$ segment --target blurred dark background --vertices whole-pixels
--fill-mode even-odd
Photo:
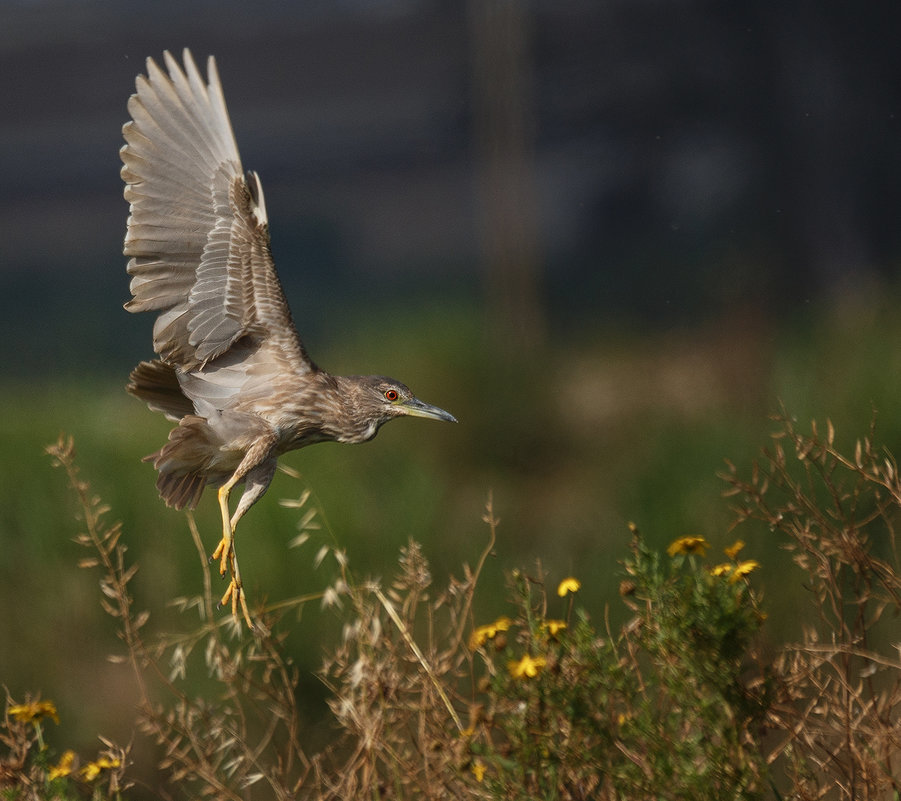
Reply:
[[[496,3],[427,1],[259,3],[82,2],[3,2],[0,38],[0,162],[5,190],[0,205],[4,341],[13,346],[5,369],[13,374],[128,366],[145,343],[145,330],[119,310],[128,289],[119,254],[125,214],[116,159],[127,96],[146,56],[190,46],[198,60],[216,54],[245,166],[261,172],[270,205],[275,253],[306,338],[334,335],[336,308],[441,291],[515,315],[528,308],[535,338],[601,315],[657,325],[715,315],[730,304],[787,306],[865,279],[894,276],[901,236],[895,221],[899,205],[898,4],[874,3],[863,9],[840,3],[568,2]]]
[[[150,354],[151,315],[130,316],[122,242],[127,214],[117,156],[129,96],[146,57],[190,47],[199,63],[215,54],[245,168],[259,171],[266,194],[275,257],[300,332],[314,358],[332,372],[393,374],[461,419],[458,427],[398,422],[363,449],[318,446],[290,456],[361,575],[388,575],[408,536],[423,541],[439,582],[476,558],[487,538],[479,515],[490,490],[503,523],[478,615],[503,611],[503,570],[541,560],[554,581],[576,572],[595,615],[616,601],[617,570],[632,519],[661,547],[682,534],[702,533],[721,547],[735,538],[717,474],[724,457],[747,466],[771,430],[766,416],[784,404],[792,415],[832,417],[848,443],[865,432],[875,409],[888,446],[901,449],[901,426],[891,414],[901,392],[897,282],[901,255],[899,4],[577,0],[404,0],[277,3],[0,0],[0,333],[5,351],[0,432],[0,678],[19,701],[27,690],[55,698],[85,744],[100,732],[128,739],[133,693],[122,670],[103,661],[117,643],[97,604],[95,577],[75,569],[77,524],[62,476],[53,473],[41,449],[63,430],[75,434],[85,475],[124,522],[131,555],[142,567],[135,588],[140,605],[200,591],[200,576],[184,520],[157,501],[152,472],[139,458],[162,444],[168,425],[121,392],[129,368]],[[275,600],[323,584],[307,552],[285,549],[298,516],[276,502],[301,490],[282,476],[246,520],[238,545],[250,594]],[[771,637],[795,636],[799,621],[790,565],[766,534],[741,531],[771,593]],[[328,624],[313,622],[296,654],[308,675],[317,667]],[[215,545],[216,505],[206,498],[198,520]],[[90,684],[97,704],[79,704]]]

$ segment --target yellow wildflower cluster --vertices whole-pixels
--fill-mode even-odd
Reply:
[[[77,756],[73,750],[65,750],[56,764],[47,767],[47,780],[52,781],[76,775],[80,781],[93,782],[103,771],[121,767],[121,759],[102,756],[76,770]],[[43,751],[44,746],[41,736],[40,724],[43,719],[48,718],[59,724],[59,718],[56,706],[52,701],[35,701],[8,706],[6,715],[20,722],[33,724],[37,740]]]
[[[732,545],[724,549],[725,555],[732,561],[716,565],[709,569],[711,575],[719,577],[728,577],[730,583],[734,583],[745,577],[761,565],[755,560],[735,561],[745,544],[742,540],[738,540]],[[697,536],[681,537],[671,543],[666,552],[672,557],[682,554],[688,555],[695,554],[704,556],[710,546],[704,537]]]
[[[117,758],[112,758],[101,756],[97,760],[89,762],[80,768],[77,772],[78,779],[88,782],[92,782],[105,770],[110,770],[121,766],[121,761]],[[48,780],[52,781],[56,779],[70,776],[73,772],[76,755],[74,751],[68,750],[63,753],[57,765],[51,767],[48,772]]]
[[[746,544],[741,540],[737,540],[733,545],[724,549],[725,555],[732,561],[720,564],[710,568],[711,575],[718,577],[728,577],[729,583],[735,583],[745,577],[754,570],[760,567],[760,563],[755,560],[735,561],[738,555]]]
[[[547,664],[546,656],[526,654],[519,659],[508,661],[508,672],[515,680],[526,680],[537,677]],[[513,623],[508,617],[502,616],[492,623],[479,626],[472,631],[469,640],[470,650],[477,650],[509,629]],[[550,640],[556,640],[568,627],[567,621],[558,619],[539,620],[537,622],[538,629],[547,635],[539,638],[546,647]],[[581,583],[575,577],[567,577],[560,582],[557,588],[557,595],[562,598],[573,595],[581,589]],[[505,643],[501,642],[498,649],[503,648]],[[573,598],[568,601],[571,609]],[[481,781],[481,775],[477,775],[478,780]],[[483,771],[484,767],[478,770]]]

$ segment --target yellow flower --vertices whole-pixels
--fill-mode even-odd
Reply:
[[[710,571],[713,576],[727,576],[731,574],[734,566],[730,563],[724,563],[713,567]]]
[[[569,577],[560,582],[557,589],[557,593],[559,597],[564,597],[569,593],[577,593],[581,587],[581,583],[574,577]]]
[[[686,536],[678,539],[671,543],[667,550],[668,554],[673,557],[679,554],[697,554],[703,557],[710,545],[705,538],[700,536]]]
[[[89,762],[80,769],[80,774],[83,779],[89,782],[94,780],[101,772],[101,767],[95,762]]]
[[[487,768],[485,764],[479,760],[474,763],[473,764],[471,769],[476,779],[476,781],[481,783],[483,781]]]
[[[501,616],[493,623],[480,626],[475,629],[472,633],[469,640],[469,645],[471,650],[475,650],[485,644],[485,642],[496,637],[501,632],[508,630],[512,622],[507,616]]]
[[[747,575],[754,570],[761,566],[756,560],[747,560],[736,565],[735,569],[729,580],[732,583],[736,582]]]
[[[57,765],[50,768],[47,776],[49,781],[70,775],[75,756],[75,752],[71,750],[67,750],[62,755]]]
[[[567,625],[564,621],[558,620],[547,620],[541,625],[547,630],[551,637],[557,638],[558,633],[566,629]]]
[[[735,560],[739,552],[744,548],[745,544],[740,538],[731,546],[724,549],[724,554],[730,559]]]
[[[37,722],[46,717],[51,718],[55,723],[59,724],[59,718],[55,704],[51,701],[38,701],[25,704],[10,706],[7,713],[22,723]]]
[[[121,764],[119,759],[110,759],[106,757],[99,757],[96,761],[87,763],[79,772],[82,778],[89,782],[94,780],[105,769],[111,769],[117,767]]]
[[[508,666],[510,673],[515,679],[535,678],[547,663],[544,657],[532,657],[528,655],[524,655],[520,661],[511,661]]]

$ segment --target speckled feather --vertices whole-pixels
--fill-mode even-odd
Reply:
[[[179,423],[162,449],[148,457],[159,471],[158,487],[164,501],[177,508],[196,506],[205,485],[247,481],[234,521],[267,489],[279,454],[319,441],[361,442],[372,438],[385,421],[407,414],[453,421],[449,413],[418,401],[404,384],[381,376],[334,377],[317,367],[308,356],[296,331],[270,252],[269,227],[262,186],[256,173],[243,171],[214,59],[209,58],[205,82],[188,50],[184,50],[182,67],[170,53],[164,53],[165,71],[150,58],[127,106],[132,119],[123,127],[122,172],[130,213],[125,243],[132,298],[125,306],[130,312],[157,311],[152,343],[160,359],[139,364],[132,372],[127,390]]]

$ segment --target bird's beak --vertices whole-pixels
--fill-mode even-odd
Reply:
[[[412,398],[397,405],[403,409],[406,415],[457,423],[457,421],[455,417],[446,411],[438,407],[423,402],[416,398]]]

